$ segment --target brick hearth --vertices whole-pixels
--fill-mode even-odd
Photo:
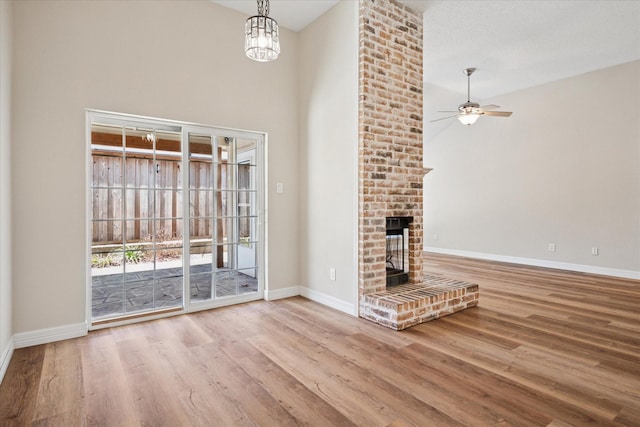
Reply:
[[[397,330],[477,304],[477,285],[459,282],[456,287],[438,285],[437,295],[433,294],[435,288],[424,281],[423,266],[423,178],[427,171],[423,166],[423,24],[421,14],[394,0],[361,0],[359,14],[359,239],[358,247],[359,303],[361,316]],[[408,251],[409,283],[395,288],[386,288],[386,244],[385,223],[387,217],[413,217],[409,228]],[[472,300],[456,301],[472,296]]]
[[[360,312],[362,317],[396,330],[400,330],[448,315],[464,309],[476,306],[479,298],[479,285],[436,276],[426,275],[422,283],[402,285],[388,288],[384,291],[364,295],[364,310]]]

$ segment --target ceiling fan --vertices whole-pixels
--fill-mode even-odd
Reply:
[[[437,111],[444,113],[457,113],[453,115],[437,119],[430,121],[434,122],[451,118],[457,117],[460,122],[466,125],[472,125],[481,116],[487,116],[508,117],[512,115],[512,112],[502,111],[493,111],[496,109],[501,107],[491,104],[489,105],[481,106],[477,103],[470,101],[470,77],[476,70],[476,68],[465,68],[464,73],[467,77],[467,83],[468,94],[467,101],[459,106],[457,111]]]

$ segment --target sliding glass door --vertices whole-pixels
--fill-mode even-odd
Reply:
[[[190,172],[189,188],[190,230],[190,280],[191,300],[211,300],[258,292],[260,272],[258,250],[260,242],[258,207],[258,140],[245,137],[188,133]]]
[[[88,139],[90,143],[90,158],[88,176],[91,199],[89,210],[89,274],[90,316],[93,325],[171,311],[188,311],[258,299],[263,297],[264,234],[262,216],[264,201],[263,160],[264,138],[262,134],[99,112],[88,112]]]

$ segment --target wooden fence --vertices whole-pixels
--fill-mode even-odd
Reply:
[[[104,244],[121,243],[124,237],[128,242],[151,241],[155,233],[156,240],[172,240],[182,238],[183,198],[188,197],[183,186],[180,160],[171,156],[154,159],[129,157],[125,158],[106,154],[95,154],[91,157],[93,162],[92,177],[92,199],[93,221],[92,240],[94,244]],[[191,226],[191,236],[195,238],[208,238],[212,236],[213,225],[211,220],[213,207],[212,166],[211,161],[192,161],[190,166],[191,198],[190,206]],[[148,218],[156,218],[154,227],[153,221]]]

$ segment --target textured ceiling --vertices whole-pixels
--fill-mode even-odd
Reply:
[[[456,97],[438,107],[455,107],[466,99],[466,78],[461,71],[468,67],[475,67],[479,70],[472,76],[471,98],[482,103],[483,99],[631,61],[640,59],[640,0],[400,0],[413,8],[424,12],[425,94],[432,87]],[[286,28],[299,31],[338,2],[331,0],[271,0],[271,16]],[[256,0],[211,0],[216,3],[240,11],[248,16],[257,14]],[[425,101],[425,112],[432,107]]]
[[[640,59],[640,1],[576,1],[561,1],[529,0],[507,1],[493,0],[473,1],[448,0],[418,2],[424,8],[424,78],[426,83],[462,93],[466,93],[466,78],[461,71],[468,67],[475,67],[479,70],[472,77],[472,98],[485,98]]]

